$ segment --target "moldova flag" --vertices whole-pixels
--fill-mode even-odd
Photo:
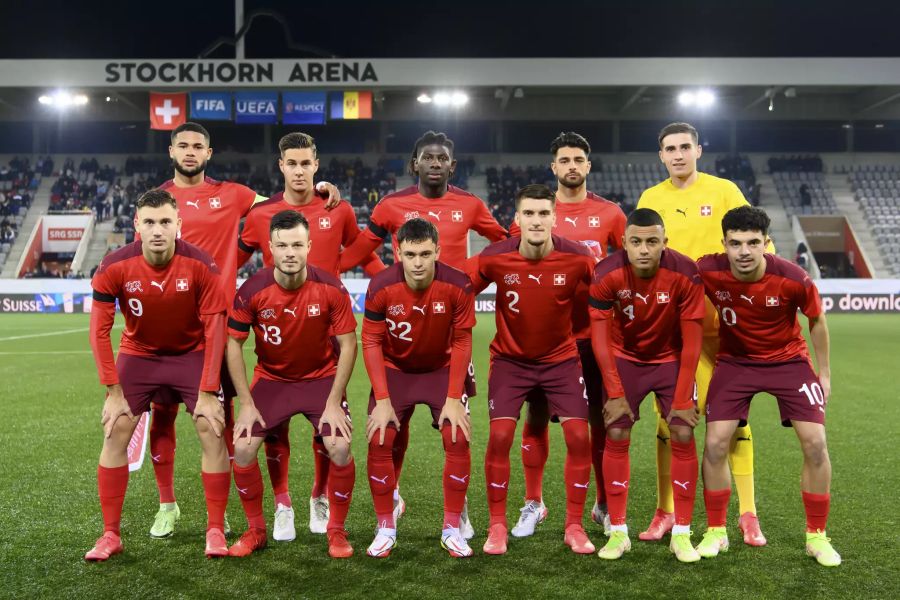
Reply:
[[[372,93],[367,91],[365,92],[338,92],[330,94],[331,106],[331,119],[372,119]]]

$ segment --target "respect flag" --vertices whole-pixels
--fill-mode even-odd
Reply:
[[[160,130],[172,130],[186,122],[186,93],[157,93],[151,92],[149,105],[150,117],[150,125],[151,129]]]
[[[283,110],[282,119],[283,124],[325,124],[326,92],[282,92],[282,106]]]
[[[331,94],[331,119],[372,119],[372,92],[338,92]]]

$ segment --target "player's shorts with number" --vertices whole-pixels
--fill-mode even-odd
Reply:
[[[263,437],[278,429],[281,424],[298,414],[303,414],[318,432],[321,417],[325,409],[327,400],[334,381],[334,376],[293,382],[277,381],[261,378],[255,380],[250,390],[256,407],[266,424],[264,429],[258,422],[253,425],[252,436]],[[331,426],[324,424],[321,433],[322,437],[331,435]],[[344,414],[349,417],[349,409],[347,401],[343,397],[341,405]],[[335,434],[341,436],[339,431]]]
[[[488,405],[490,418],[519,418],[526,397],[532,390],[542,389],[548,402],[550,415],[561,418],[588,419],[588,405],[580,361],[574,358],[555,363],[526,363],[498,356],[491,359],[488,387]]]
[[[720,358],[717,362],[709,389],[706,408],[706,421],[737,420],[747,420],[751,401],[755,394],[763,392],[771,393],[777,399],[782,425],[790,427],[792,420],[824,424],[825,418],[826,401],[822,387],[808,360],[802,356],[792,360],[777,362],[761,362]]]
[[[137,415],[150,409],[151,401],[183,402],[189,413],[193,413],[197,401],[198,391],[203,369],[204,352],[200,350],[179,355],[157,356],[136,355],[119,352],[116,363],[116,368],[124,395],[132,414]]]
[[[410,373],[387,367],[385,371],[391,404],[399,420],[404,423],[412,414],[416,405],[421,404],[427,405],[431,410],[434,428],[439,428],[438,419],[446,401],[449,381],[449,367],[422,373]],[[463,403],[469,413],[468,399],[475,395],[475,383],[473,377],[467,372],[464,382]],[[374,392],[370,392],[368,411],[370,415],[375,407],[375,402]]]
[[[606,427],[627,429],[632,427],[635,421],[639,420],[639,409],[642,402],[647,395],[654,391],[659,414],[667,417],[671,411],[680,363],[679,361],[670,361],[662,363],[640,363],[616,356],[615,361],[622,385],[625,391],[625,397],[634,416],[634,422],[628,415],[624,415]],[[678,417],[672,419],[671,424],[678,425],[689,425]]]

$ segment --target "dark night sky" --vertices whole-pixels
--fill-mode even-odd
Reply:
[[[340,57],[546,57],[749,56],[900,56],[900,1],[850,2],[791,0],[689,0],[662,2],[657,0],[502,2],[410,2],[335,0],[312,2],[269,0],[245,0],[245,15],[264,8],[282,14],[295,42]],[[233,34],[233,2],[226,0],[211,2],[179,0],[126,1],[112,11],[110,2],[38,0],[3,8],[4,33],[0,37],[0,58],[193,58],[219,38]],[[247,36],[247,58],[304,58],[315,54],[288,47],[280,23],[268,17],[257,20]],[[233,58],[233,50],[226,46],[210,56],[220,58]]]

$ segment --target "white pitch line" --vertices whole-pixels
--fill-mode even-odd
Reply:
[[[36,351],[14,352],[0,352],[0,355],[58,355],[81,354],[90,354],[93,352],[89,350],[72,350],[68,351]]]
[[[0,342],[44,337],[55,336],[86,332],[90,331],[90,327],[86,328],[82,328],[43,333],[20,335],[22,336],[12,336],[0,338]],[[112,329],[120,329],[123,325],[114,325]]]

